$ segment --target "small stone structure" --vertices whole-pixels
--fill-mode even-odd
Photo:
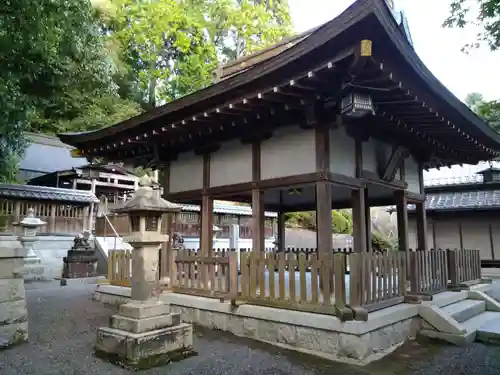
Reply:
[[[23,343],[28,341],[28,320],[27,307],[25,297],[25,290],[23,277],[24,257],[27,251],[23,248],[8,246],[3,247],[0,241],[0,350],[18,344]]]
[[[64,264],[62,277],[63,279],[97,277],[97,263],[98,259],[94,249],[89,243],[90,233],[86,230],[84,233],[76,236],[72,248],[68,251],[67,256],[62,259]]]
[[[46,223],[35,216],[33,208],[29,208],[26,217],[15,225],[22,228],[22,232],[18,239],[25,250],[24,265],[22,272],[24,280],[28,281],[42,279],[45,272],[40,257],[35,252],[33,248],[34,244],[37,240],[36,233],[38,228],[46,225]]]
[[[193,354],[192,325],[181,322],[179,313],[170,313],[170,306],[159,300],[160,293],[158,280],[159,262],[158,250],[161,244],[168,240],[168,236],[161,233],[161,218],[163,213],[179,211],[180,207],[162,199],[151,189],[151,179],[145,175],[140,181],[140,187],[129,201],[117,211],[128,214],[131,225],[131,235],[125,239],[133,248],[132,258],[131,295],[133,301],[120,306],[118,314],[111,317],[110,327],[98,328],[96,344],[96,355],[126,368],[141,369],[165,364]]]

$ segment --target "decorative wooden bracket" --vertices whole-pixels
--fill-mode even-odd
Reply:
[[[392,152],[387,162],[385,167],[380,175],[381,179],[385,181],[394,181],[397,171],[401,165],[403,160],[409,156],[409,154],[402,146],[396,146],[392,148]]]

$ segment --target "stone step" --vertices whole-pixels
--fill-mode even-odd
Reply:
[[[110,320],[110,324],[111,328],[125,331],[133,333],[143,333],[178,325],[181,323],[180,313],[170,313],[168,314],[139,319],[118,315],[113,315]]]
[[[466,329],[467,332],[476,331],[487,324],[489,322],[496,319],[500,318],[500,312],[486,311],[469,319],[461,323],[461,326]]]
[[[485,323],[477,330],[477,334],[476,338],[478,342],[479,341],[491,343],[500,344],[500,317],[496,319],[490,320]]]
[[[466,321],[482,313],[486,310],[486,305],[484,301],[478,300],[467,299],[454,303],[444,307],[443,311],[448,314],[459,323]]]

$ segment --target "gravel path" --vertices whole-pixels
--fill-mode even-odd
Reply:
[[[195,348],[199,352],[198,356],[160,368],[143,371],[144,375],[166,374],[171,375],[300,375],[402,375],[411,374],[434,375],[463,375],[500,375],[500,347],[477,344],[467,348],[463,348],[428,342],[411,342],[399,351],[377,363],[362,367],[331,363],[308,356],[297,354],[219,332],[196,329]],[[29,308],[30,343],[0,353],[0,375],[70,375],[90,374],[102,375],[131,373],[92,356],[92,349],[97,327],[106,325],[114,309],[91,300],[92,285],[83,284],[61,287],[55,282],[27,284],[27,296]]]

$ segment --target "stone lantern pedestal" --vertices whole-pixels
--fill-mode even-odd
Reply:
[[[46,223],[35,216],[33,208],[29,208],[27,215],[24,219],[16,224],[18,226],[22,228],[22,234],[18,238],[25,250],[24,265],[22,272],[24,280],[39,280],[44,278],[45,268],[41,263],[41,260],[35,252],[33,248],[34,243],[37,241],[36,232],[39,227],[46,225]]]
[[[132,198],[116,211],[129,214],[132,235],[124,239],[133,247],[132,256],[131,295],[132,301],[120,306],[118,314],[111,316],[110,327],[98,328],[95,350],[96,355],[129,369],[143,369],[165,364],[194,354],[191,324],[181,323],[180,314],[170,312],[170,306],[159,300],[159,261],[158,250],[162,243],[168,240],[168,236],[161,234],[161,217],[163,213],[178,211],[180,207],[162,199],[151,189],[151,180],[146,176],[139,181],[140,187]]]
[[[90,246],[89,241],[90,233],[87,231],[82,234],[76,235],[72,248],[67,252],[67,256],[63,258],[63,270],[61,282],[61,285],[66,285],[66,279],[81,278],[97,278],[97,265],[98,259],[93,248]]]

